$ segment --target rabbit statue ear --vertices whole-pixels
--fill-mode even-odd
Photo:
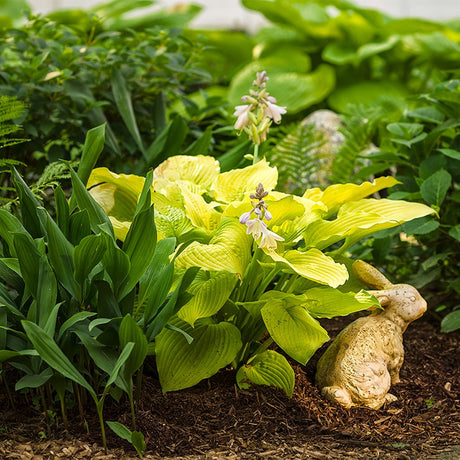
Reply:
[[[376,268],[365,262],[361,260],[358,260],[353,263],[352,268],[354,273],[359,280],[367,286],[373,289],[383,289],[392,286],[392,283],[380,272]]]

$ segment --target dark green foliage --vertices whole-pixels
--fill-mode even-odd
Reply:
[[[103,123],[107,123],[104,158],[111,163],[117,162],[118,169],[130,169],[142,155],[144,146],[148,147],[165,126],[164,107],[171,105],[189,91],[208,79],[207,75],[195,67],[200,46],[183,38],[177,30],[160,28],[136,32],[129,29],[108,32],[103,30],[103,23],[93,15],[85,13],[92,22],[92,27],[88,29],[73,28],[44,18],[32,16],[23,28],[0,31],[0,90],[2,94],[15,96],[26,104],[25,112],[21,119],[25,136],[32,140],[25,148],[9,147],[4,155],[24,162],[30,166],[36,165],[40,173],[44,164],[62,159],[73,159],[78,156],[88,130]]]

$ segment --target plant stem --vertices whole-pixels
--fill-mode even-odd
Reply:
[[[259,161],[258,159],[259,149],[259,145],[257,144],[255,144],[254,147],[253,164],[255,164]]]
[[[5,385],[6,390],[8,398],[9,401],[13,410],[16,410],[16,407],[14,402],[12,398],[11,392],[7,381],[6,379],[6,375],[4,373],[2,378]]]

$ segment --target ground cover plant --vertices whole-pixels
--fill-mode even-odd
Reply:
[[[178,30],[199,10],[191,5],[170,16],[160,13],[135,19],[125,14],[152,1],[124,1],[98,6],[94,11],[63,11],[45,18],[31,15],[26,23],[0,21],[14,30],[0,32],[0,88],[13,97],[0,98],[0,185],[7,201],[0,212],[0,398],[9,408],[0,420],[0,435],[13,433],[15,407],[33,407],[40,418],[39,437],[52,437],[63,430],[103,444],[118,445],[114,432],[142,456],[148,447],[159,455],[200,454],[224,441],[235,456],[254,453],[266,433],[282,457],[277,436],[287,434],[294,443],[330,428],[335,439],[376,443],[385,442],[392,454],[399,449],[411,456],[417,450],[432,453],[437,441],[444,446],[459,439],[455,426],[458,400],[455,354],[458,347],[457,334],[443,335],[426,322],[410,341],[411,362],[404,387],[395,387],[401,401],[375,414],[342,411],[320,400],[312,381],[319,348],[346,323],[342,316],[381,306],[353,275],[353,260],[365,259],[385,269],[390,280],[414,282],[444,319],[441,330],[454,332],[458,325],[458,151],[459,85],[451,68],[458,56],[458,26],[415,20],[396,20],[346,2],[243,1],[247,7],[262,11],[272,24],[251,38],[243,32]],[[340,146],[330,162],[316,161],[331,140],[303,118],[315,107],[341,111],[335,132],[341,135]],[[429,341],[440,356],[438,369],[434,363]],[[429,449],[416,441],[422,432]],[[437,391],[429,391],[432,374]],[[240,419],[244,407],[253,412]],[[240,421],[251,434],[242,435]],[[221,431],[206,435],[213,425]],[[198,405],[206,415],[192,412]],[[105,20],[92,15],[103,11]]]

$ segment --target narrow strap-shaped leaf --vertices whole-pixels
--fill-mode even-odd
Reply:
[[[119,332],[120,346],[124,347],[130,342],[135,343],[131,354],[125,364],[124,375],[128,380],[137,371],[144,362],[147,352],[147,339],[144,333],[135,320],[128,314],[123,319],[120,325]]]
[[[105,139],[105,135],[106,123],[91,129],[87,133],[77,173],[83,184],[86,184],[92,170],[95,166],[98,159],[104,147]]]
[[[117,360],[114,367],[111,372],[108,380],[105,387],[108,388],[118,377],[122,367],[125,363],[129,357],[134,347],[134,342],[128,342],[124,347]]]
[[[129,90],[127,89],[125,80],[121,72],[115,69],[113,72],[111,81],[112,85],[112,91],[116,105],[127,128],[137,145],[142,154],[145,156],[145,151],[144,147],[137,124],[132,104],[131,97]]]
[[[71,178],[73,189],[73,196],[75,196],[78,207],[82,210],[87,210],[92,231],[97,234],[101,231],[98,225],[107,224],[111,231],[113,237],[113,229],[110,220],[102,208],[92,197],[86,189],[79,177],[71,167],[70,170]]]
[[[69,205],[65,196],[65,195],[60,186],[55,188],[54,194],[56,205],[56,220],[57,224],[62,232],[66,238],[69,236],[69,223],[70,215]]]
[[[70,379],[86,389],[94,399],[98,399],[92,387],[75,367],[51,337],[41,328],[37,325],[29,321],[23,320],[22,324],[27,336],[35,349],[43,360],[54,369],[60,373],[65,377]]]
[[[0,209],[0,237],[6,244],[10,252],[11,256],[16,257],[16,252],[15,247],[13,243],[14,235],[16,233],[22,233],[26,234],[27,232],[21,222],[13,215],[5,209]]]

